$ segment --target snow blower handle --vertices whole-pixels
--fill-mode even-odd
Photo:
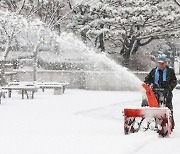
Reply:
[[[150,86],[149,86],[145,83],[143,83],[142,86],[145,90],[146,91],[146,95],[148,102],[149,107],[159,107],[159,105],[155,95],[153,91]]]

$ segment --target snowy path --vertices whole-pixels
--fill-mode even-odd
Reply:
[[[13,94],[12,98],[3,100],[3,104],[0,105],[0,153],[3,154],[135,154],[151,154],[168,153],[179,154],[180,148],[180,114],[179,110],[180,106],[179,102],[180,96],[180,91],[175,91],[174,96],[175,94],[174,100],[176,123],[176,127],[175,131],[170,138],[158,138],[157,133],[149,131],[125,136],[123,132],[123,120],[122,111],[124,107],[135,106],[139,106],[141,99],[141,94],[137,92],[99,92],[79,90],[67,90],[66,94],[61,96],[54,96],[51,91],[44,93],[39,92],[36,96],[34,100],[21,100],[21,97],[17,94]]]

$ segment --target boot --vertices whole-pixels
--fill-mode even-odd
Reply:
[[[175,124],[174,120],[173,111],[171,111],[172,117],[172,132],[174,130]]]

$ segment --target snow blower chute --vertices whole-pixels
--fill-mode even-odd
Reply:
[[[159,135],[165,137],[165,136],[169,136],[171,134],[172,120],[171,111],[166,107],[162,107],[162,106],[157,98],[157,97],[150,87],[147,84],[143,83],[142,85],[146,92],[147,99],[148,103],[148,107],[134,108],[125,108],[124,111],[124,133],[127,134],[138,132],[140,130],[146,131],[147,129],[156,130]]]

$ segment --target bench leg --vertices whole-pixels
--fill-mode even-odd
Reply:
[[[24,90],[22,90],[22,99],[24,99]]]
[[[63,95],[65,92],[65,88],[67,87],[63,86]]]
[[[34,93],[36,92],[32,91],[32,99],[34,99]]]
[[[11,98],[11,96],[12,90],[8,90],[8,97]]]
[[[25,89],[26,96],[27,94],[27,99],[29,99],[28,91],[26,90]]]

